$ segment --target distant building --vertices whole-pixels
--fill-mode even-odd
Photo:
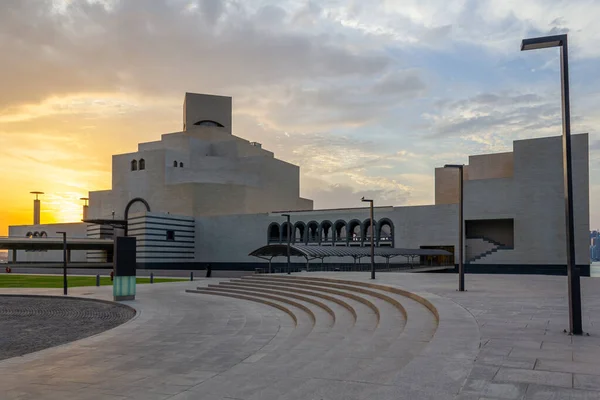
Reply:
[[[137,258],[140,268],[203,268],[208,262],[215,268],[253,269],[266,261],[249,257],[249,253],[263,245],[287,243],[287,227],[281,213],[291,214],[291,243],[312,246],[369,246],[370,235],[375,235],[375,245],[402,248],[442,248],[457,252],[458,240],[458,169],[435,168],[435,201],[433,205],[402,207],[376,207],[374,230],[371,226],[367,207],[314,210],[312,201],[299,196],[299,167],[280,160],[259,144],[232,135],[231,98],[189,93],[185,95],[182,131],[162,135],[160,140],[139,144],[136,152],[112,156],[112,188],[89,193],[88,223],[78,223],[57,227],[42,225],[9,227],[9,235],[22,237],[32,232],[66,230],[71,236],[110,237],[115,233],[137,237]],[[514,141],[512,152],[470,156],[468,165],[464,166],[465,238],[467,272],[563,272],[566,258],[561,136]],[[574,217],[577,263],[588,275],[591,255],[589,236],[589,189],[588,134],[572,135]],[[20,260],[38,261],[61,257],[60,252],[49,251],[43,254],[34,252],[18,254]],[[106,261],[108,254],[96,251],[71,255],[77,260]],[[325,262],[352,263],[352,259],[328,258]],[[125,230],[115,229],[121,222]]]
[[[591,239],[590,252],[590,257],[591,261],[600,261],[600,232],[596,231],[592,231],[590,234]]]

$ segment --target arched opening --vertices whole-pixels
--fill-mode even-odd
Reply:
[[[183,168],[184,165],[183,162],[180,162],[179,165],[180,168]]]
[[[351,220],[348,224],[348,242],[351,244],[359,244],[362,240],[361,223],[360,221],[355,219],[356,220]]]
[[[150,207],[148,203],[145,199],[141,198],[138,197],[131,200],[130,200],[126,206],[124,211],[125,229],[124,235],[127,236],[127,232],[128,228],[127,223],[129,213],[132,206],[137,203],[143,205],[148,213],[149,212],[151,211]]]
[[[288,241],[288,232],[291,236],[292,230],[292,223],[288,224],[288,222],[284,222],[281,226],[281,233],[282,243],[287,243]],[[290,236],[290,240],[291,242],[291,238]]]
[[[295,222],[293,235],[291,240],[295,243],[304,243],[305,241],[305,237],[306,225],[302,222]]]
[[[35,231],[33,234],[33,237],[39,237],[39,232]]]
[[[269,225],[268,230],[268,242],[271,243],[280,243],[281,241],[281,229],[279,224],[275,222],[273,222]]]
[[[317,222],[316,221],[312,221],[307,224],[307,243],[318,243],[319,241],[319,226]]]
[[[218,127],[224,127],[223,125],[218,122],[211,120],[202,120],[195,123],[193,124],[197,126]]]
[[[391,220],[387,218],[383,218],[377,222],[376,226],[377,228],[376,232],[377,232],[376,240],[380,246],[389,246],[394,247],[394,226]]]
[[[331,243],[333,239],[333,232],[332,225],[331,221],[325,220],[327,221],[322,221],[320,225],[320,239],[321,243]]]
[[[42,237],[47,237],[47,235],[46,231],[41,231],[39,236]]]
[[[373,227],[371,225],[371,219],[367,219],[363,222],[362,227],[362,233],[363,231],[362,237],[365,243],[370,243],[371,237],[374,231]],[[374,221],[375,227],[378,221]],[[375,237],[374,240],[376,239]]]
[[[144,170],[145,168],[145,161],[143,158],[139,160],[139,170]]]
[[[178,166],[178,162],[176,161],[177,160],[173,161],[173,167],[177,167]]]
[[[333,232],[333,240],[336,242],[344,242],[344,244],[347,240],[347,226],[346,222],[342,220],[339,220],[334,223]]]
[[[30,231],[26,233],[26,237],[29,238],[31,238],[33,235],[34,234]]]
[[[136,171],[138,169],[138,165],[137,160],[132,160],[131,163],[131,171]]]

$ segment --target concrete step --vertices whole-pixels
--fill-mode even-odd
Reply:
[[[251,287],[268,289],[277,288],[277,290],[317,297],[328,301],[333,302],[347,310],[353,318],[355,324],[357,317],[356,311],[351,304],[335,296],[322,293],[299,289],[292,288],[278,285],[273,285],[242,281],[232,281],[226,282],[220,282],[220,285],[231,287]]]
[[[322,282],[315,280],[304,280],[289,278],[279,278],[248,277],[241,280],[261,282],[267,280],[273,283],[285,283],[292,282],[306,287],[310,287],[314,290],[322,290],[322,288],[333,288],[339,291],[361,296],[363,299],[367,299],[376,307],[379,318],[379,322],[377,328],[380,330],[397,332],[402,330],[406,319],[406,311],[401,302],[389,295],[380,291],[351,285],[347,285],[331,282]],[[385,314],[385,318],[381,317]]]
[[[281,293],[287,292],[291,294],[295,294],[299,292],[306,296],[314,296],[320,298],[329,303],[330,307],[335,310],[337,315],[335,328],[325,334],[329,344],[325,351],[330,351],[344,341],[358,343],[363,340],[366,340],[376,332],[378,321],[373,318],[364,318],[364,314],[368,312],[371,316],[375,316],[372,310],[361,302],[341,296],[327,292],[321,292],[322,288],[318,287],[312,288],[307,286],[303,289],[298,289],[285,286],[275,283],[264,282],[256,283],[246,280],[242,281],[223,282],[222,285],[227,286],[233,286],[256,289],[274,291]],[[307,346],[314,346],[311,344],[304,344],[298,347]],[[332,291],[348,295],[342,291]]]
[[[387,320],[392,331],[383,329],[375,331],[374,340],[363,347],[355,343],[348,346],[348,350],[357,355],[366,354],[384,354],[398,356],[405,359],[419,353],[426,346],[433,336],[437,327],[437,317],[435,307],[420,297],[400,289],[382,285],[334,279],[287,277],[271,277],[265,278],[257,277],[256,281],[266,279],[272,282],[282,284],[289,282],[306,287],[334,287],[338,290],[358,291],[360,293],[367,293],[371,295],[379,296],[397,307],[397,302],[401,302],[403,310],[407,317],[406,324],[403,331],[394,330],[394,318],[389,316],[394,314],[386,311],[381,321]],[[413,343],[409,346],[405,345],[409,339]],[[381,303],[377,306],[382,308]]]
[[[300,343],[311,333],[315,326],[316,318],[312,310],[305,305],[288,299],[279,299],[274,296],[269,298],[251,293],[245,293],[223,290],[219,290],[215,288],[200,287],[195,290],[186,290],[187,293],[201,294],[205,295],[229,297],[263,304],[282,311],[290,317],[293,322],[293,330],[288,331],[286,323],[282,323],[284,331],[273,340],[267,344],[259,351],[264,352],[273,351],[280,348],[290,348]]]
[[[289,308],[297,316],[297,330],[306,324],[307,308],[314,314],[314,327],[304,335],[291,335],[285,340],[280,340],[275,344],[265,346],[260,352],[260,359],[251,364],[239,365],[223,374],[222,380],[236,386],[229,395],[242,398],[260,398],[267,393],[274,397],[271,392],[263,392],[274,388],[281,379],[293,379],[320,378],[372,383],[394,384],[399,378],[400,371],[426,348],[436,330],[438,318],[435,307],[417,295],[383,285],[337,279],[326,279],[307,277],[269,275],[265,276],[251,276],[210,286],[203,292],[244,296],[248,299],[266,300]]]
[[[249,292],[254,293],[265,294],[280,297],[291,298],[301,303],[306,302],[312,305],[319,307],[331,317],[330,325],[333,326],[336,321],[336,314],[325,302],[317,300],[313,298],[298,294],[275,290],[267,290],[259,288],[255,288],[250,286],[242,287],[234,285],[230,285],[226,282],[222,282],[216,285],[210,284],[209,283],[208,288],[222,288],[247,293]]]

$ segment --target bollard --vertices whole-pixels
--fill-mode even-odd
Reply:
[[[150,275],[150,284],[153,284],[154,278],[154,276],[152,272]]]
[[[193,281],[194,279],[193,275],[193,271],[191,271],[190,274],[190,281]]]
[[[96,276],[96,286],[99,287],[100,285],[100,276],[98,273]]]

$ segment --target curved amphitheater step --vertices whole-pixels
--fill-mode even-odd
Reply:
[[[434,306],[435,296],[430,294],[428,299],[395,287],[351,280],[313,276],[292,276],[271,275],[245,277],[187,291],[196,294],[225,296],[259,303],[285,311],[292,322],[293,331],[279,335],[244,362],[216,376],[199,386],[203,394],[243,399],[316,398],[347,398],[339,392],[329,397],[314,394],[349,382],[362,387],[392,388],[405,387],[400,398],[412,398],[408,394],[420,387],[433,393],[458,393],[463,383],[463,371],[472,361],[473,346],[479,345],[469,333],[457,338],[445,338],[445,325],[438,326],[440,306],[451,319],[466,310],[457,305],[440,302]],[[465,350],[455,355],[448,355],[448,348],[456,349],[458,345]],[[430,360],[451,358],[435,366]]]

